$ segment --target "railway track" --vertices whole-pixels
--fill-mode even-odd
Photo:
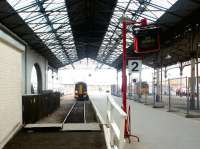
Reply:
[[[90,101],[76,101],[72,106],[68,113],[67,114],[62,124],[62,130],[100,130],[99,123],[98,124],[96,114]]]
[[[85,113],[86,109],[85,108],[85,103],[86,105],[85,101],[76,101],[72,106],[70,110],[66,116],[64,122],[65,123],[84,123],[86,122]]]

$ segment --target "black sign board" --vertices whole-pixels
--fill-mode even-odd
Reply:
[[[159,32],[158,28],[148,28],[146,29],[141,29],[134,31],[134,51],[137,53],[142,53],[155,52],[160,50],[160,43]]]

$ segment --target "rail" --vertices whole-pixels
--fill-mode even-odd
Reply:
[[[62,127],[63,129],[63,125],[65,124],[65,122],[69,116],[73,109],[77,103],[76,101],[71,107],[65,118],[62,123]]]
[[[127,117],[127,115],[121,108],[114,100],[109,94],[107,97],[107,121],[109,132],[109,139],[110,143],[109,144],[110,148],[115,149],[123,149],[124,145],[124,130],[125,120]]]

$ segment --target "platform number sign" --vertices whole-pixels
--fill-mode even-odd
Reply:
[[[140,72],[142,68],[142,61],[140,60],[129,60],[128,63],[129,73],[133,73]]]

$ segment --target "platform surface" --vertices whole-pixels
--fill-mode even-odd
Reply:
[[[149,106],[146,106],[140,103],[134,102],[132,99],[127,102],[131,105],[132,113],[131,117],[132,119],[132,131],[136,135],[140,137],[141,142],[134,144],[126,144],[125,149],[200,149],[200,121],[195,120],[186,118],[172,113],[166,112],[166,110],[155,109]],[[100,92],[99,93],[91,94],[90,99],[95,103],[105,121],[106,115],[106,93]],[[117,97],[113,98],[121,105],[121,98]]]

